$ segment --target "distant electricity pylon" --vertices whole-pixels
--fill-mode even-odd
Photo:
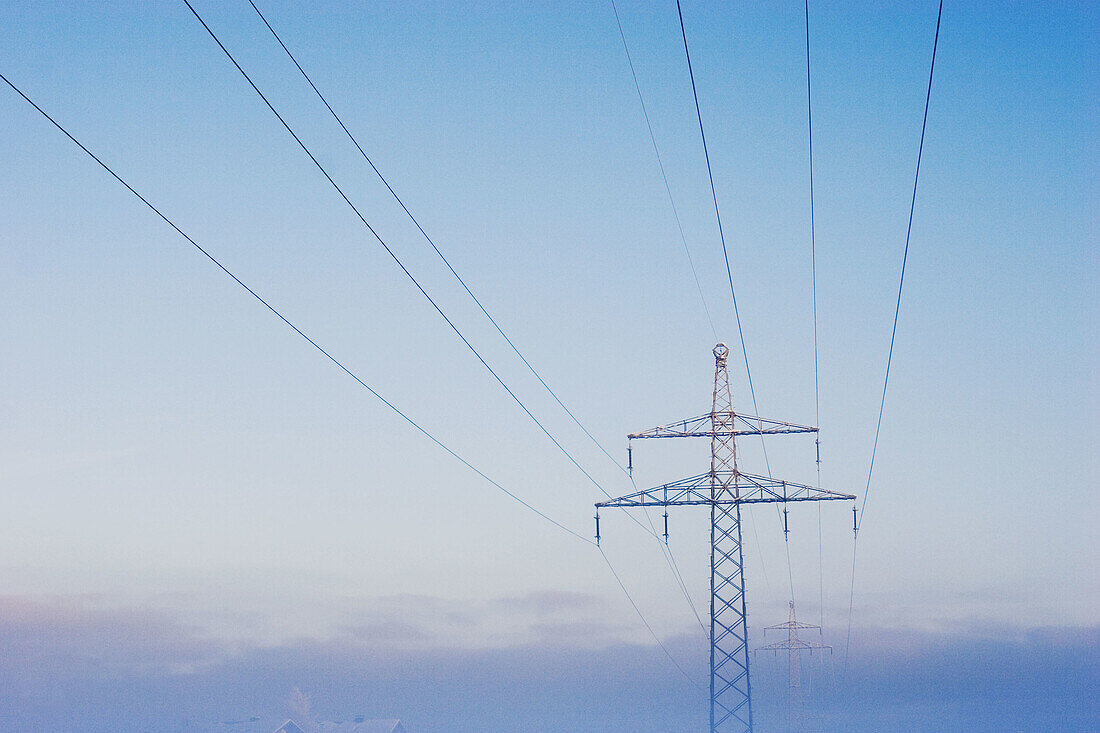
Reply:
[[[753,733],[741,520],[741,504],[841,500],[855,500],[856,496],[742,472],[737,468],[736,435],[763,435],[817,432],[818,428],[738,414],[733,409],[727,366],[728,347],[720,343],[712,350],[716,361],[712,410],[707,414],[629,435],[628,440],[647,438],[711,438],[711,466],[709,472],[596,504],[596,542],[600,541],[599,508],[665,507],[664,538],[668,540],[668,506],[708,505],[711,514],[710,729],[712,733]]]
[[[756,651],[787,651],[789,655],[788,714],[788,732],[793,733],[801,733],[805,727],[805,718],[801,684],[800,652],[808,649],[812,655],[814,650],[832,650],[831,646],[815,642],[802,640],[798,636],[798,630],[816,629],[820,634],[821,626],[798,622],[795,617],[794,600],[789,602],[789,619],[786,623],[765,627],[765,637],[770,630],[787,630],[787,640],[759,647]]]

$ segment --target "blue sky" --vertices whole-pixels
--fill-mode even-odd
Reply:
[[[167,681],[143,702],[152,711],[179,708],[180,691],[216,680],[214,669],[248,669],[249,654],[285,654],[282,671],[250,682],[268,708],[298,684],[338,715],[349,699],[316,688],[350,678],[338,660],[380,647],[411,664],[493,658],[530,689],[520,720],[569,721],[567,684],[540,702],[537,669],[519,651],[538,648],[566,681],[599,675],[610,711],[599,730],[620,730],[638,685],[691,701],[592,548],[545,522],[438,450],[260,307],[7,89],[0,97],[0,212],[1,396],[0,624],[22,692],[0,706],[12,730],[39,728],[59,678],[86,692],[66,704],[117,728],[118,699],[64,659],[109,665],[112,633],[149,638],[117,659],[119,690],[144,669]],[[890,390],[859,556],[852,654],[938,674],[936,649],[959,648],[963,668],[997,648],[999,695],[1019,699],[1008,670],[1065,642],[1067,660],[1039,668],[1096,682],[1096,567],[1097,381],[1097,10],[1089,4],[946,4]],[[275,1],[259,5],[444,253],[560,397],[621,461],[628,432],[709,410],[713,340],[671,215],[609,3],[300,5]],[[505,487],[585,537],[599,492],[527,419],[395,267],[180,2],[84,4],[7,3],[0,29],[0,70],[214,255],[388,398]],[[889,338],[935,21],[934,3],[812,5],[823,484],[863,494]],[[814,407],[802,5],[685,3],[684,11],[760,413],[811,424]],[[504,378],[610,494],[627,493],[630,484],[558,408],[472,305],[305,85],[247,3],[196,2],[195,6],[390,245]],[[621,17],[706,299],[722,340],[737,341],[674,5],[623,5]],[[604,548],[658,634],[688,668],[704,676],[700,631],[654,543],[623,517],[606,517]],[[793,511],[791,546],[796,599],[804,618],[824,620],[826,642],[843,645],[853,548],[847,507],[824,506],[819,600],[817,510]],[[747,567],[753,627],[783,621],[788,597],[783,539],[773,512],[751,515]],[[707,605],[706,517],[688,510],[672,513],[672,547],[696,604]],[[706,469],[706,445],[643,445],[634,453],[638,483],[656,484]],[[768,448],[777,476],[813,481],[813,440],[789,438]],[[391,669],[392,713],[440,730],[440,710],[423,709]],[[618,654],[653,666],[637,678],[603,679]],[[438,695],[474,694],[445,675],[431,683]],[[751,412],[744,372],[733,372],[736,406]],[[906,706],[905,683],[881,685],[882,699]],[[870,684],[893,675],[869,661],[859,672]],[[743,467],[762,473],[758,447],[746,444]],[[959,702],[960,731],[984,714]],[[234,714],[229,698],[191,716]],[[683,706],[681,721],[705,713],[704,698]],[[448,721],[454,731],[482,720],[470,711]],[[35,634],[19,634],[25,617],[46,620]],[[1056,704],[1096,717],[1067,695]]]

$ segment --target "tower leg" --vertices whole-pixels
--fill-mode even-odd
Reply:
[[[711,733],[752,733],[751,693],[749,669],[740,504],[724,505],[712,504],[711,590]]]

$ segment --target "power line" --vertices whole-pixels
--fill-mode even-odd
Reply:
[[[5,76],[0,72],[0,78],[40,114],[125,188],[211,262],[288,327],[421,434],[477,475],[526,508],[551,524],[587,544],[598,547],[594,542],[567,527],[535,507],[490,477],[448,446],[369,385],[365,381],[291,321],[164,214],[161,210],[140,193]],[[601,548],[600,553],[624,594],[653,638],[675,667],[695,686],[700,687],[684,670],[657,635]],[[673,557],[671,562],[682,586],[683,582]]]
[[[703,689],[682,667],[654,631],[611,563],[602,549],[597,545],[598,549],[614,578],[648,631],[657,644],[676,668],[692,685],[701,690]]]
[[[287,326],[334,364],[424,436],[476,474],[528,509],[560,529],[589,544],[595,543],[570,529],[536,508],[488,476],[449,447],[370,386],[366,382],[292,322],[185,232],[51,116],[0,72],[0,78],[12,89],[56,128],[197,250]]]
[[[860,511],[860,517],[856,527],[860,526],[867,502],[881,428],[894,348],[905,274],[913,220],[919,175],[927,122],[938,38],[942,14],[943,0],[940,0],[924,112],[908,221],[907,230],[891,336],[884,382],[876,426],[875,436],[865,492]]]
[[[615,1],[610,0],[617,26],[636,91],[663,182],[679,233],[680,237],[707,320],[715,340],[718,340],[717,332],[694,264],[670,186],[640,85]],[[680,588],[704,634],[708,633],[694,602],[691,598],[674,557],[671,547],[660,548],[676,578]],[[648,509],[644,509],[651,528],[656,533]]]
[[[359,376],[284,315],[170,219],[162,211],[139,192],[5,76],[0,72],[0,78],[42,116],[199,252],[276,317],[331,362],[416,430],[471,471],[524,507],[561,530],[587,544],[595,546],[594,542],[562,524],[520,497],[489,476],[456,452],[369,385]],[[694,685],[699,686],[683,669],[656,635],[650,624],[601,549],[600,552],[623,592],[646,628],[676,668]]]
[[[424,296],[484,366],[524,411],[584,475],[606,496],[610,497],[606,491],[572,456],[516,396],[421,286],[367,221],[287,123],[188,1],[183,1],[234,65],[348,205]],[[513,350],[562,408],[607,457],[629,476],[629,472],[617,462],[564,404],[523,355],[488,312],[452,266],[378,169],[270,25],[254,3],[250,1],[251,5],[364,158],[447,267]],[[601,550],[603,556],[625,595],[657,643],[681,673],[694,683],[655,634],[652,628]],[[686,588],[675,563],[672,559],[669,564],[686,596]],[[644,525],[628,513],[631,519],[645,531]],[[650,533],[660,543],[651,521]],[[691,599],[687,597],[689,603],[695,612]]]
[[[811,235],[811,258],[814,370],[815,414],[815,424],[820,430],[820,397],[817,290],[816,267],[816,246],[814,196],[811,76],[809,8],[809,0],[805,0],[806,93],[807,97],[809,192]],[[819,625],[824,626],[823,577],[822,512],[820,503],[817,507],[818,531],[819,596]],[[815,445],[817,485],[821,486],[820,432],[815,437]]]
[[[739,314],[726,242],[720,212],[701,112],[682,12],[680,0],[677,0],[677,9],[698,122],[712,196],[731,296],[732,304],[745,364],[748,384],[754,412],[760,414],[757,403],[741,321]],[[789,541],[784,533],[789,582],[792,601],[794,598],[793,573],[790,556]],[[765,440],[761,433],[760,440],[768,477],[772,476]],[[777,505],[777,514],[782,523],[782,515]]]
[[[625,53],[637,93],[638,97],[662,178],[687,259],[692,273],[703,308],[714,338],[718,340],[717,332],[694,264],[670,186],[640,86],[615,1],[611,0],[613,10]]]
[[[742,349],[754,411],[759,415],[751,374],[736,297],[726,243],[709,154],[693,70],[680,1],[677,0],[677,8],[693,95],[712,197],[731,295],[732,305]],[[766,447],[764,453],[767,464]],[[770,464],[768,470],[770,476]]]
[[[664,544],[658,540],[658,544],[667,565],[672,572],[682,594],[705,636],[708,634],[706,627],[688,590],[671,549],[668,545],[666,540]],[[648,507],[641,507],[653,534],[658,534]],[[633,487],[637,492],[637,485],[631,475],[630,479]],[[666,529],[667,527],[667,513],[666,515]]]
[[[610,496],[594,477],[584,469],[572,455],[535,416],[481,355],[478,351],[421,285],[386,243],[295,132],[284,119],[194,8],[188,0],[182,0],[222,51],[250,85],[327,180],[417,289],[481,363],[527,415],[582,474],[605,496]]]
[[[673,566],[674,572],[679,580],[681,588],[690,605],[698,623],[705,636],[709,635],[705,626],[697,609],[688,592],[677,563],[670,548],[668,554]]]
[[[272,26],[253,0],[249,0],[250,5],[309,85],[355,147],[451,273],[513,351],[562,409],[607,458],[626,474],[626,469],[614,458],[563,402],[531,364],[468,286],[378,168],[340,117]]]
[[[895,341],[911,234],[923,147],[925,138],[939,34],[942,16],[943,0],[939,4],[921,131],[908,222],[890,343],[884,380],[865,492],[854,526],[852,578],[847,638],[845,646],[845,666],[846,666],[851,633],[851,622],[855,582],[855,556],[859,530],[862,524],[871,485],[871,481],[880,433]]]
[[[315,84],[290,50],[254,2],[249,0],[250,4],[269,31],[291,60],[320,100],[368,164],[422,235],[477,306],[531,372],[553,398],[566,413],[602,452],[610,460],[621,470],[629,476],[629,472],[617,461],[609,453],[604,447],[580,421],[575,415],[562,401],[514,344],[510,337],[506,334],[498,323],[487,310],[448,260],[404,202],[365,151],[361,145]],[[238,69],[245,77],[271,110],[275,114],[305,151],[305,147],[299,139],[239,65],[229,53],[194,9],[187,3],[189,7],[214,39]],[[687,593],[686,586],[673,556],[671,558],[671,549],[667,549],[666,560],[686,598],[696,618],[700,618],[690,597]],[[519,400],[480,356],[474,351],[478,358],[509,393],[518,403]],[[520,402],[521,406],[527,413],[559,447],[565,452],[561,445],[554,438],[531,414],[524,405]],[[647,515],[650,520],[650,532],[661,546],[660,542],[651,520]],[[437,306],[436,309],[458,334],[458,331]],[[332,184],[343,195],[339,188],[322,168],[322,171]],[[592,481],[591,476],[573,460],[574,464]],[[634,603],[620,580],[620,585],[630,601]],[[473,348],[459,332],[460,338],[473,350]],[[381,240],[371,227],[367,224],[371,231],[381,243]],[[636,518],[630,517],[645,530],[645,528]],[[310,158],[320,167],[315,158],[310,153]],[[606,495],[608,494],[596,483],[598,489]],[[649,629],[649,624],[642,615],[643,622]],[[662,555],[666,555],[666,548],[662,546]],[[396,261],[396,258],[387,246],[387,250]],[[635,608],[641,617],[641,612],[635,604]],[[407,270],[402,266],[402,270],[408,274]],[[343,197],[347,202],[347,196]],[[358,209],[355,214],[359,214]],[[364,218],[360,214],[360,219]]]

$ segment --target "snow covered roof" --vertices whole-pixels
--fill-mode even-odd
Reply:
[[[316,727],[317,733],[407,733],[405,728],[398,719],[375,719],[353,722],[331,723],[321,723]]]
[[[223,721],[210,728],[210,733],[308,733],[305,729],[294,721],[286,718],[279,719],[252,717],[244,720]]]
[[[247,720],[227,721],[218,724],[209,730],[213,733],[407,733],[406,729],[398,719],[378,719],[364,720],[358,718],[352,721],[334,722],[329,721],[312,724],[300,724],[290,719],[265,719],[254,717]]]

